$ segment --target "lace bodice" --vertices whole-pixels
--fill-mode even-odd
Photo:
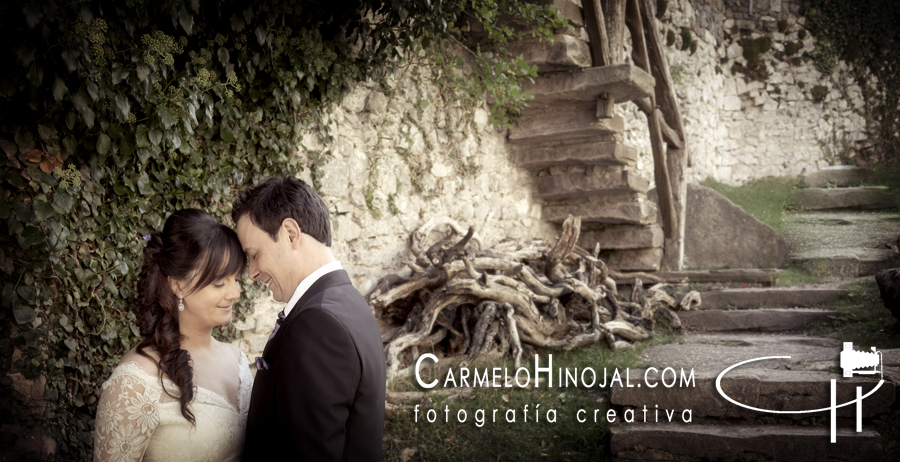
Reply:
[[[189,406],[195,417],[196,427],[192,427],[181,413],[179,401],[164,392],[159,377],[144,370],[133,360],[119,365],[102,387],[102,393],[98,408],[94,441],[94,461],[183,461],[187,462],[240,460],[253,380],[246,358],[242,353],[238,369],[240,382],[237,408],[225,397],[202,387],[195,387],[194,399]],[[165,388],[177,396],[177,385],[164,377]]]

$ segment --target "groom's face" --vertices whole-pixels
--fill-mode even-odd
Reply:
[[[248,259],[250,279],[260,280],[270,289],[275,300],[283,303],[287,302],[296,288],[295,278],[292,272],[294,267],[289,260],[290,250],[289,238],[280,235],[278,241],[273,240],[271,236],[253,223],[247,214],[238,219],[236,232]]]

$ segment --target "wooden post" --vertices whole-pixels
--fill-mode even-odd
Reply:
[[[647,115],[654,161],[654,177],[658,194],[659,206],[662,215],[664,233],[667,238],[671,238],[675,236],[677,226],[672,194],[670,187],[668,167],[659,121],[657,116],[655,96],[650,96],[650,107],[654,108]],[[645,38],[642,18],[643,14],[637,0],[630,0],[626,15],[626,24],[631,32],[633,43],[633,60],[647,72],[651,73],[651,66]],[[658,92],[661,83],[658,79],[655,87]]]
[[[618,64],[625,61],[624,50],[624,38],[626,7],[627,0],[603,0],[603,10],[606,22],[606,28],[609,40],[610,60],[610,64]]]
[[[682,146],[676,149],[671,148],[667,151],[666,160],[675,211],[677,215],[677,231],[674,238],[666,244],[667,263],[673,269],[683,269],[684,238],[686,219],[687,186],[685,179],[685,170],[690,162],[687,139],[685,135],[681,116],[661,38],[651,15],[652,10],[649,0],[639,0],[643,11],[640,16],[643,20],[647,41],[648,59],[652,66],[651,73],[656,80],[656,100],[667,124],[680,138]]]
[[[609,41],[606,28],[606,21],[604,17],[603,10],[600,4],[600,0],[582,0],[582,6],[586,27],[590,41],[590,46],[594,67],[605,66],[611,64]]]

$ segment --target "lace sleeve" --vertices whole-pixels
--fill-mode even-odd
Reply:
[[[133,371],[128,369],[139,367],[134,363],[128,363],[116,369],[108,381],[103,384],[101,396],[98,406],[94,439],[94,461],[139,461],[148,445],[151,435],[159,422],[158,402],[159,396],[153,396],[153,389]]]
[[[248,360],[245,354],[241,351],[241,357],[239,363],[239,375],[240,385],[238,397],[239,412],[245,419],[249,409],[249,404],[253,386],[253,376],[249,368]]]

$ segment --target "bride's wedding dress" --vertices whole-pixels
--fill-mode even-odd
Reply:
[[[202,387],[195,387],[194,400],[188,405],[195,418],[195,428],[182,415],[179,401],[164,392],[159,377],[144,370],[135,362],[131,361],[120,364],[104,384],[102,397],[98,406],[94,454],[95,460],[124,461],[183,461],[188,462],[211,461],[240,461],[253,379],[245,356],[241,355],[239,370],[240,384],[236,406],[225,397]],[[166,389],[177,396],[178,389],[174,382],[164,378]]]

